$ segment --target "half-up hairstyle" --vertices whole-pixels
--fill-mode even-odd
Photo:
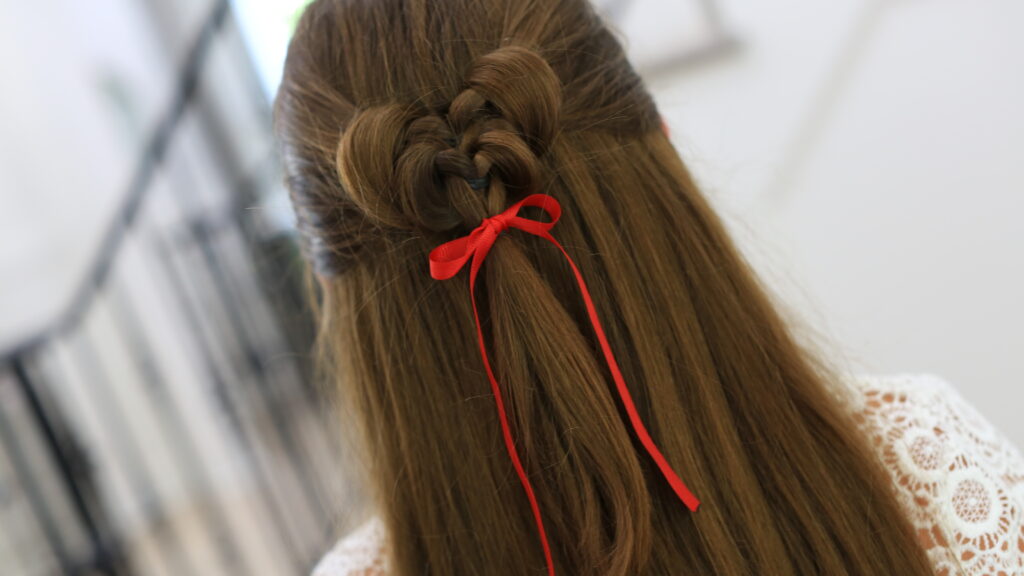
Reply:
[[[555,136],[562,91],[557,77],[544,60],[533,51],[514,45],[500,48],[477,59],[467,72],[464,88],[449,102],[431,107],[419,101],[380,104],[357,110],[339,142],[336,161],[341,181],[353,204],[369,219],[386,227],[414,231],[421,229],[440,232],[477,225],[488,213],[481,211],[480,192],[471,185],[475,181],[489,182],[493,173],[496,187],[491,193],[502,206],[507,190],[519,195],[532,192],[540,186],[541,168],[538,160]]]
[[[658,110],[615,39],[584,0],[317,0],[304,12],[291,43],[275,111],[287,179],[308,257],[320,282],[320,343],[366,454],[367,484],[387,531],[394,575],[544,574],[545,562],[529,506],[507,455],[478,348],[469,298],[463,281],[437,282],[429,275],[427,254],[533,192],[549,194],[560,202],[564,214],[553,232],[579,267],[642,417],[665,455],[703,504],[692,514],[664,483],[627,428],[571,272],[559,250],[541,239],[509,230],[497,240],[482,269],[477,297],[495,375],[500,383],[519,452],[541,505],[558,575],[836,575],[930,575],[929,565],[892,493],[887,476],[842,406],[839,379],[815,351],[800,345],[659,128]]]

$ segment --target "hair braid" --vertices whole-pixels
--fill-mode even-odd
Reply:
[[[465,87],[443,109],[433,110],[420,103],[389,103],[358,110],[342,134],[337,150],[337,169],[344,191],[368,222],[384,229],[442,231],[475,226],[486,216],[502,208],[510,195],[523,196],[540,189],[544,172],[540,158],[555,136],[561,93],[557,77],[541,56],[526,48],[509,45],[482,56],[470,68]],[[486,178],[486,191],[475,190],[468,181]],[[538,80],[527,84],[541,90],[527,90],[522,79],[527,75]]]

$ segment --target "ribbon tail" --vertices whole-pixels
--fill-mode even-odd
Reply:
[[[541,235],[557,247],[569,263],[575,276],[583,298],[593,327],[600,344],[605,359],[614,380],[618,394],[626,411],[632,427],[641,443],[657,465],[661,473],[681,501],[692,511],[696,511],[700,502],[675,472],[650,435],[640,416],[617,363],[600,322],[590,294],[582,275],[574,262],[562,246],[552,235],[546,233]]]
[[[506,449],[523,488],[529,501],[546,561],[548,576],[555,576],[553,557],[541,513],[539,503],[517,451],[502,397],[501,390],[496,378],[493,373],[487,353],[485,340],[479,316],[475,294],[475,281],[482,257],[474,258],[470,273],[470,291],[472,307],[477,331],[479,348],[487,376],[490,382],[498,413],[501,428]]]

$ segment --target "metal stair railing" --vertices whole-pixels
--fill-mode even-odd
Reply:
[[[267,158],[249,174],[227,174],[226,186],[206,177],[180,140],[189,136],[203,140],[189,123],[203,97],[203,73],[216,43],[223,40],[232,17],[228,1],[217,0],[198,33],[175,84],[175,97],[145,146],[127,192],[85,278],[58,320],[0,355],[0,565],[11,576],[35,574],[274,574],[307,572],[334,536],[333,489],[339,477],[337,443],[324,399],[311,382],[308,364],[312,325],[302,311],[301,275],[278,272],[299,269],[297,252],[288,237],[269,232],[252,209],[259,188],[278,185],[268,128]]]

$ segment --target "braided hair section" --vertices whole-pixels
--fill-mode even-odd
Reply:
[[[441,108],[431,108],[419,102],[403,103],[392,102],[358,109],[341,136],[336,153],[336,165],[345,198],[370,228],[383,233],[438,232],[475,227],[482,219],[505,208],[509,202],[537,191],[542,187],[545,173],[541,159],[557,136],[562,95],[559,79],[545,60],[533,50],[520,46],[506,46],[479,57],[469,68],[463,89]]]

